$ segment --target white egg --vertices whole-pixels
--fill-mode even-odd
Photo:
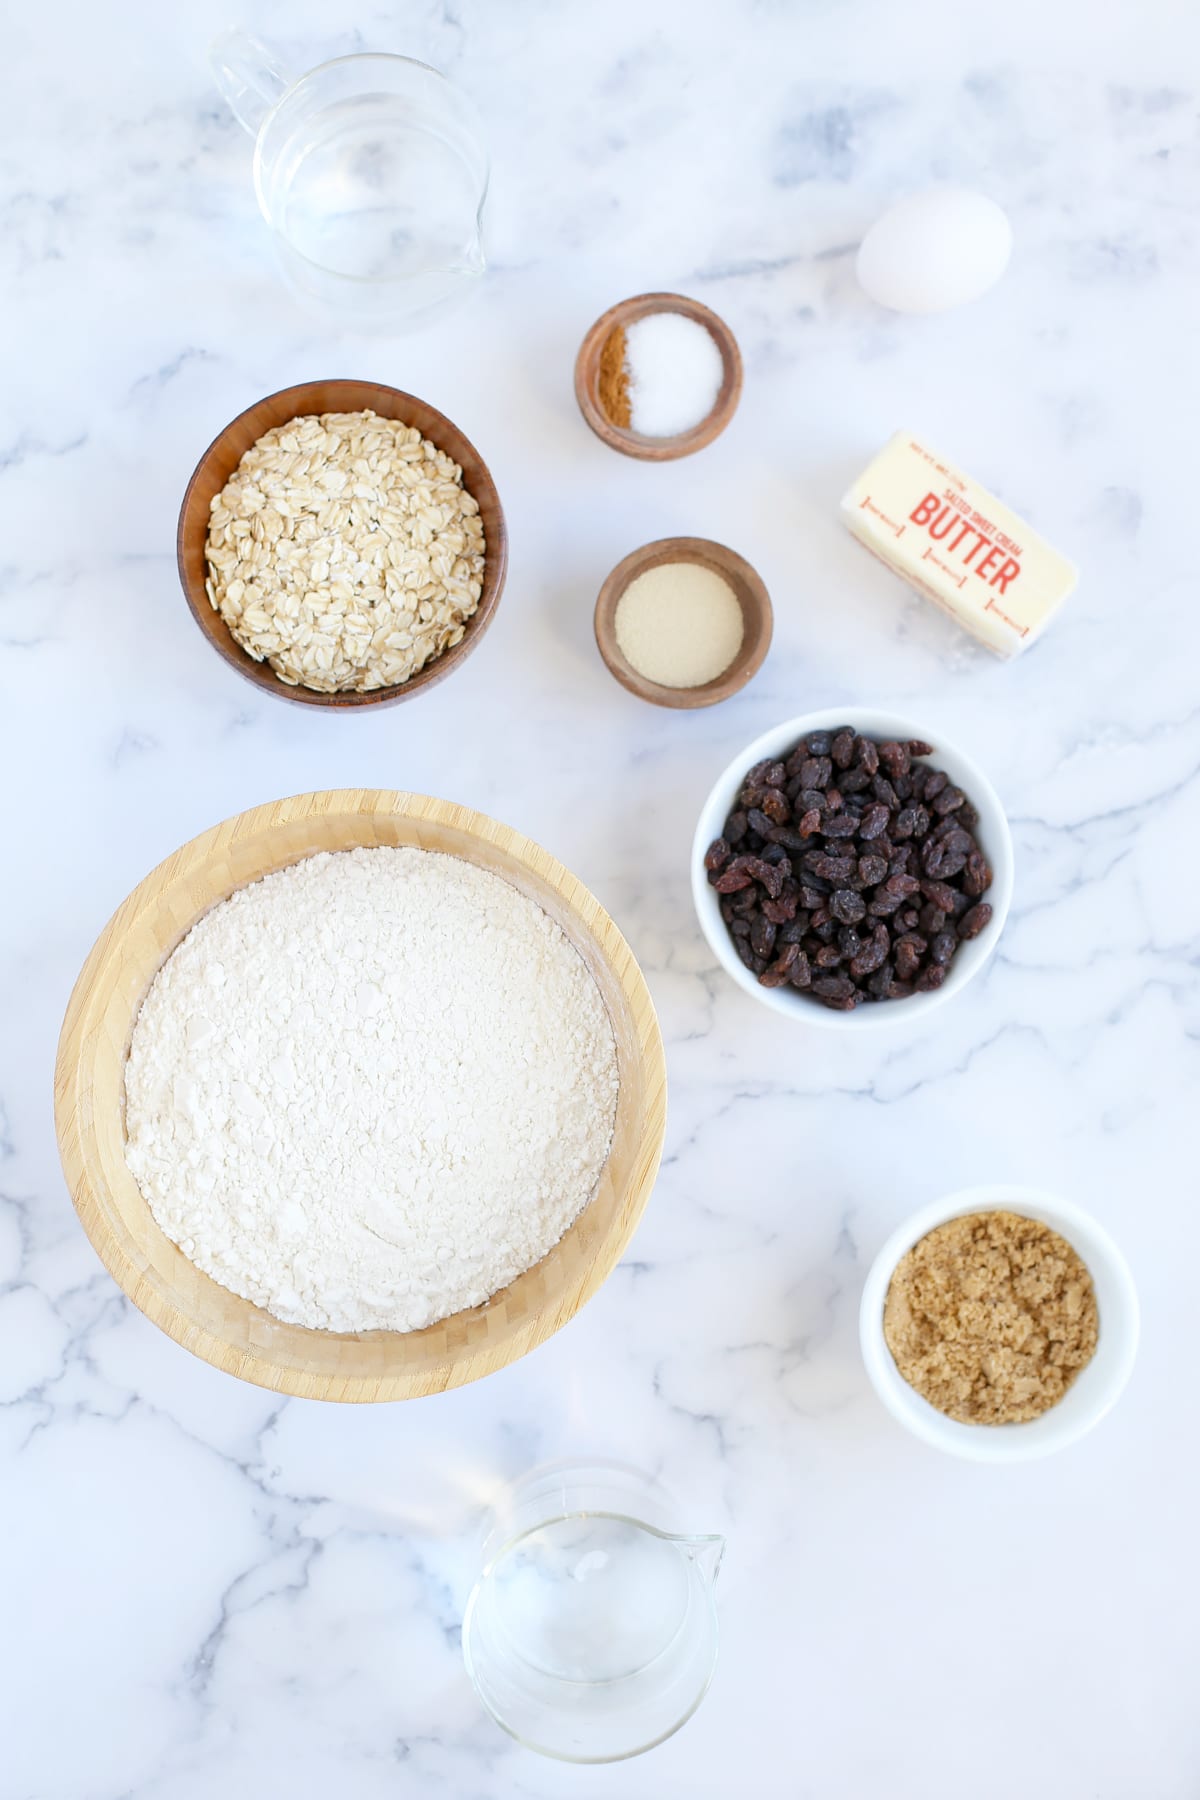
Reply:
[[[859,281],[869,296],[882,306],[905,313],[937,313],[979,298],[999,280],[1008,265],[1012,246],[1012,229],[1004,210],[987,196],[964,188],[940,185],[908,196],[895,203],[870,229],[859,248],[856,267]]]

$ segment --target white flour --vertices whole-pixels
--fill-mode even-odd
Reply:
[[[126,1074],[128,1163],[160,1226],[194,1263],[221,1284],[290,1322],[342,1331],[415,1329],[484,1300],[549,1251],[591,1197],[611,1143],[618,1071],[611,1025],[593,977],[558,926],[509,883],[458,858],[412,849],[378,848],[315,856],[243,888],[200,920],[156,976],[135,1025]]]

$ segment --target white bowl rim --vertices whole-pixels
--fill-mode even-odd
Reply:
[[[1032,1460],[1069,1446],[1091,1431],[1115,1405],[1131,1376],[1140,1336],[1140,1310],[1136,1287],[1126,1258],[1105,1228],[1084,1208],[1041,1190],[1019,1185],[994,1184],[960,1190],[914,1211],[891,1233],[874,1258],[863,1289],[859,1312],[860,1346],[867,1374],[879,1399],[896,1420],[924,1442],[965,1459],[992,1464]],[[1092,1274],[1100,1307],[1100,1339],[1095,1356],[1057,1405],[1034,1421],[998,1426],[965,1424],[942,1415],[901,1377],[883,1335],[883,1308],[892,1275],[903,1254],[935,1227],[957,1217],[994,1210],[1008,1210],[1046,1223],[1074,1247]]]
[[[1011,904],[1014,880],[1014,853],[1006,813],[995,789],[981,767],[944,732],[927,729],[901,713],[873,706],[847,705],[800,715],[768,729],[739,751],[717,777],[702,806],[691,845],[691,882],[694,906],[705,940],[727,974],[752,998],[795,1021],[824,1029],[861,1031],[920,1022],[933,1009],[961,991],[988,962],[999,942]],[[980,813],[980,833],[993,868],[993,883],[986,896],[993,909],[993,917],[978,937],[960,948],[940,989],[901,1000],[856,1007],[851,1013],[830,1009],[789,988],[765,989],[738,958],[703,865],[704,853],[721,829],[742,777],[757,761],[810,732],[844,724],[875,737],[924,740],[934,745],[930,761],[943,768],[945,758],[960,765],[962,773],[954,778]]]

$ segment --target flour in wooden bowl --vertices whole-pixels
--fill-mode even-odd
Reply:
[[[201,919],[158,972],[135,1023],[126,1072],[127,1162],[159,1225],[196,1265],[225,1287],[291,1323],[338,1331],[413,1330],[482,1302],[546,1255],[594,1194],[612,1139],[619,1077],[612,1027],[594,979],[558,925],[510,883],[464,860],[408,847],[320,853],[239,890]]]

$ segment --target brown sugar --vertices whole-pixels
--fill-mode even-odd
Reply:
[[[999,1209],[953,1219],[929,1232],[906,1253],[894,1271],[884,1306],[884,1336],[902,1376],[928,1402],[950,1418],[970,1424],[1007,1424],[1032,1420],[1056,1405],[1094,1353],[1098,1335],[1098,1311],[1090,1272],[1072,1247],[1043,1223]]]
[[[599,366],[598,395],[601,407],[612,423],[624,429],[631,427],[632,405],[630,395],[630,376],[626,352],[626,336],[623,327],[617,327],[609,334],[602,347]]]

